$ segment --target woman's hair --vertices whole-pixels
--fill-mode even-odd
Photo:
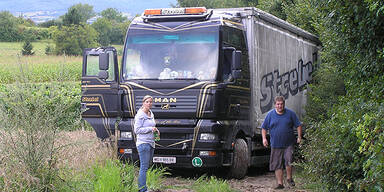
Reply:
[[[150,98],[153,99],[153,97],[149,95],[145,95],[142,100],[143,103],[148,99]]]

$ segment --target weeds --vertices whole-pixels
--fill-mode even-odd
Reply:
[[[147,172],[147,180],[148,188],[153,190],[160,189],[164,188],[165,187],[163,183],[164,183],[164,178],[166,175],[170,175],[166,168],[160,167],[156,168],[152,166]]]
[[[206,176],[204,175],[199,178],[196,181],[193,186],[193,189],[197,192],[231,192],[233,191],[230,186],[226,181],[218,179],[217,178],[212,176],[209,178]]]

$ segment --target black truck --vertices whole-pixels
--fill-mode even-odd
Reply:
[[[311,76],[318,62],[319,40],[313,35],[305,31],[256,8],[205,9],[204,7],[188,8],[148,9],[140,16],[133,20],[127,32],[121,63],[118,67],[118,58],[116,49],[112,47],[90,48],[83,51],[82,96],[83,118],[91,124],[99,138],[104,139],[114,135],[117,139],[118,155],[122,160],[137,161],[138,155],[135,144],[135,135],[133,131],[134,117],[141,104],[142,98],[146,95],[151,95],[154,99],[152,111],[155,115],[156,125],[161,133],[161,138],[156,144],[153,162],[170,167],[178,167],[195,169],[220,168],[226,169],[232,178],[243,178],[250,166],[265,166],[269,160],[269,149],[263,147],[260,126],[267,112],[273,108],[273,97],[280,94],[286,98],[286,106],[292,109],[301,117],[306,100],[306,86],[311,80]]]

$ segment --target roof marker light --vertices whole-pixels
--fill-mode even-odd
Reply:
[[[198,14],[205,13],[207,11],[205,7],[197,7],[193,8],[186,8],[185,11],[186,14]]]
[[[205,7],[192,7],[190,8],[172,8],[154,9],[147,9],[144,11],[144,15],[148,16],[151,15],[177,15],[190,14],[188,15],[195,14],[202,14],[207,12],[205,11],[207,11]]]

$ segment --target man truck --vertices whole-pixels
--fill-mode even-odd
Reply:
[[[117,140],[118,156],[123,160],[134,162],[139,160],[135,144],[134,117],[139,108],[145,95],[153,96],[153,111],[156,121],[156,126],[160,131],[160,140],[156,142],[153,162],[172,168],[209,169],[219,168],[228,172],[232,178],[243,178],[250,166],[265,166],[269,160],[269,149],[263,147],[260,126],[267,112],[273,108],[273,98],[279,94],[286,98],[286,106],[302,117],[306,100],[306,85],[311,81],[311,77],[318,64],[319,40],[313,35],[268,13],[255,8],[207,9],[203,7],[189,8],[148,9],[140,16],[135,18],[130,25],[127,32],[120,66],[118,66],[118,58],[116,49],[112,47],[88,48],[83,51],[82,92],[81,102],[84,109],[82,116],[94,129],[99,138],[104,139],[114,135]]]

